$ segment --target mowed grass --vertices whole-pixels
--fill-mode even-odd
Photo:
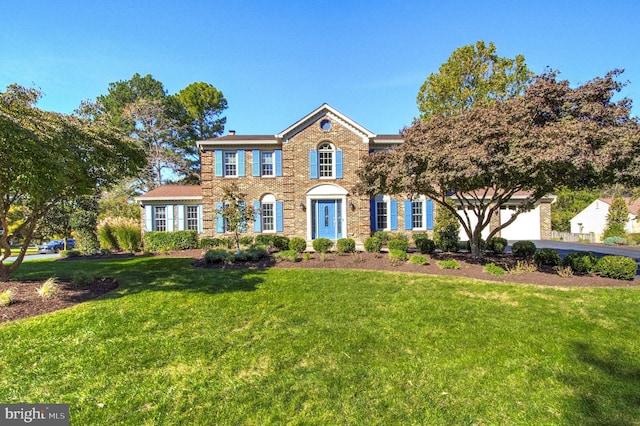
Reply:
[[[123,260],[32,262],[21,265],[20,278],[66,277],[79,269],[117,278],[122,286],[110,295],[67,310],[0,326],[0,403],[69,403],[72,424],[199,424],[428,424],[432,425],[469,424],[636,424],[640,423],[640,291],[634,288],[572,289],[502,284],[445,277],[359,271],[281,269],[228,271],[206,270],[191,267],[189,259],[149,257]]]

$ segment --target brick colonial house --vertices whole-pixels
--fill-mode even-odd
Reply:
[[[145,231],[170,231],[188,229],[196,230],[204,237],[215,237],[225,233],[225,225],[221,216],[215,213],[222,207],[222,187],[234,181],[256,210],[255,221],[247,229],[247,234],[274,233],[292,237],[302,237],[309,241],[321,237],[333,239],[352,238],[361,243],[376,230],[397,231],[407,233],[432,232],[435,212],[433,200],[423,197],[408,201],[400,196],[380,195],[372,199],[354,194],[351,190],[357,182],[356,171],[371,152],[388,149],[403,142],[401,135],[376,135],[327,104],[324,104],[278,134],[272,135],[236,135],[233,130],[227,135],[197,142],[201,159],[201,187],[170,185],[155,189],[136,199],[143,207],[143,223]],[[536,209],[521,216],[503,232],[513,239],[538,239],[550,237],[550,200],[545,198]],[[511,216],[506,208],[500,220],[505,221]]]

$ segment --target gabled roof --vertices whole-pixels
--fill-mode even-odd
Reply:
[[[134,199],[137,201],[157,201],[180,200],[202,200],[202,187],[198,185],[165,185],[154,189]]]
[[[290,126],[274,136],[279,140],[286,140],[298,133],[315,121],[324,116],[329,116],[364,137],[371,139],[375,137],[375,134],[338,111],[326,103],[325,103]]]
[[[638,215],[640,211],[640,198],[638,199],[634,199],[633,202],[632,202],[630,197],[623,197],[627,205],[629,212],[634,215]],[[613,202],[613,198],[599,198],[599,200],[611,206]]]

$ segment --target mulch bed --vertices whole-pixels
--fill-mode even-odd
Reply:
[[[43,283],[42,281],[12,281],[0,283],[0,292],[7,290],[12,290],[12,303],[8,306],[0,307],[0,323],[17,319],[29,317],[64,309],[98,297],[118,287],[118,283],[112,279],[97,279],[87,287],[78,289],[72,287],[70,283],[59,281],[59,292],[56,296],[48,298],[42,298],[37,293],[37,289],[41,287]]]

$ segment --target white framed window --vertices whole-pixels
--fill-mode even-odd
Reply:
[[[274,153],[271,151],[262,151],[260,154],[260,164],[261,176],[275,176]]]
[[[186,209],[186,230],[198,230],[198,206],[187,206]]]
[[[376,229],[383,230],[388,228],[388,202],[381,200],[376,200]]]
[[[318,148],[318,156],[319,178],[334,178],[334,153],[335,151],[332,145],[328,143],[322,143]]]
[[[261,226],[262,232],[275,232],[275,198],[272,194],[268,194],[263,197],[261,203]]]
[[[154,209],[154,219],[155,223],[154,230],[157,231],[167,231],[167,225],[166,206],[156,206]]]
[[[420,229],[424,228],[424,200],[416,200],[411,202],[411,208],[412,228],[416,229]]]
[[[223,164],[224,170],[224,177],[238,177],[237,151],[225,151],[223,154],[224,166]]]

